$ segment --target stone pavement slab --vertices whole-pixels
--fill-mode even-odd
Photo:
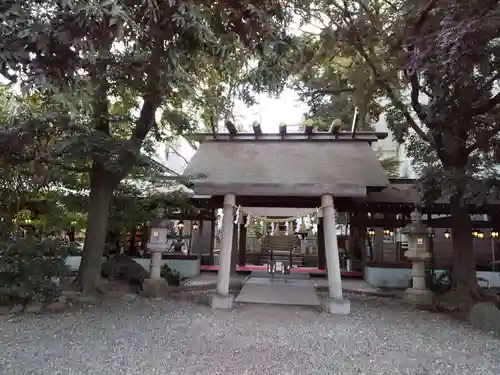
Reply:
[[[311,279],[309,274],[305,273],[291,273],[287,275],[285,275],[281,273],[276,273],[272,275],[266,271],[252,271],[251,276],[252,277],[264,278],[285,279],[296,279],[309,280]]]
[[[295,278],[286,279],[283,277],[272,278],[268,277],[256,277],[252,274],[243,286],[240,293],[235,301],[239,303],[255,303],[264,304],[287,305],[310,306],[320,306],[320,302],[317,295],[314,284],[310,279],[293,279]]]

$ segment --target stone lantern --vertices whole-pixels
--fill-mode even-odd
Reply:
[[[297,233],[300,239],[300,248],[301,254],[305,254],[306,252],[307,241],[306,240],[309,233],[309,229],[306,227],[305,220],[302,216],[299,220],[300,220],[300,224]]]
[[[424,305],[432,303],[432,292],[426,288],[425,264],[431,256],[429,252],[429,234],[427,226],[422,223],[422,214],[417,209],[411,213],[411,223],[406,226],[401,233],[407,234],[408,242],[408,250],[404,255],[412,261],[412,274],[413,286],[405,291],[405,300],[415,304]]]
[[[157,297],[164,294],[167,290],[168,284],[166,280],[161,277],[161,267],[162,253],[167,251],[168,220],[163,218],[165,210],[162,208],[158,208],[155,212],[156,217],[152,220],[150,238],[147,246],[151,254],[150,273],[150,277],[144,281],[143,288],[143,293],[150,297]]]

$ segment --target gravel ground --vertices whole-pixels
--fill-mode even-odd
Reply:
[[[500,371],[500,341],[441,315],[412,310],[393,300],[368,297],[351,296],[352,314],[346,317],[332,316],[305,308],[249,305],[239,306],[233,311],[216,311],[189,301],[137,300],[131,304],[116,301],[105,306],[61,315],[26,316],[9,319],[0,317],[0,375],[54,375],[91,374],[96,375],[153,374],[225,374],[229,375],[248,374],[371,374],[465,374],[497,375]]]

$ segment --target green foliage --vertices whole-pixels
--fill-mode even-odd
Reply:
[[[251,218],[248,230],[249,232],[254,234],[257,239],[259,239],[264,235],[262,227],[260,220],[255,219]]]
[[[420,9],[413,9],[413,12],[420,12],[422,20],[410,32],[409,38],[420,52],[410,55],[407,60],[412,68],[406,71],[411,90],[410,107],[422,126],[414,122],[409,124],[413,131],[409,138],[408,151],[415,161],[415,168],[422,176],[431,198],[437,194],[451,194],[463,203],[492,195],[491,189],[498,179],[499,121],[499,109],[498,78],[500,71],[500,54],[496,46],[498,35],[496,16],[500,10],[500,5],[487,2],[445,1]],[[437,185],[440,189],[431,188]]]
[[[38,167],[37,174],[66,193],[69,188],[74,196],[90,194],[96,204],[89,203],[88,221],[108,218],[108,203],[124,178],[132,174],[137,165],[144,165],[144,155],[151,156],[156,142],[162,142],[197,128],[200,122],[209,127],[228,116],[236,97],[251,103],[253,94],[263,91],[277,92],[284,84],[284,67],[292,61],[281,59],[291,51],[292,38],[287,33],[293,14],[294,1],[194,1],[164,0],[149,2],[111,1],[46,1],[42,9],[37,1],[0,0],[0,34],[4,36],[0,42],[0,74],[21,87],[26,98],[36,99],[33,111],[22,111],[22,116],[9,118],[8,128],[13,129],[11,138],[32,151],[25,157]],[[104,244],[103,231],[88,225],[85,252],[102,252]],[[97,283],[90,279],[96,272],[89,272],[83,283]],[[99,267],[96,262],[88,267]]]
[[[485,1],[453,0],[416,2],[409,0],[388,1],[384,0],[326,1],[318,0],[313,2],[310,15],[321,27],[321,37],[314,40],[318,51],[332,49],[343,59],[342,51],[347,53],[349,68],[354,66],[355,78],[363,76],[369,87],[374,87],[372,98],[385,98],[388,124],[397,140],[405,143],[414,168],[421,180],[424,204],[444,196],[449,197],[453,225],[452,234],[454,252],[453,287],[481,300],[477,284],[469,203],[477,204],[498,195],[500,150],[500,95],[499,91],[500,61],[498,17],[500,6],[498,2]],[[349,77],[333,88],[352,90],[351,102],[361,97],[355,95],[355,81]],[[319,69],[313,78],[328,74],[332,81],[340,69]],[[339,58],[332,55],[334,67],[340,64]],[[356,105],[362,114],[371,112]],[[331,88],[323,83],[322,87]]]
[[[50,131],[44,134],[38,132],[37,123],[44,120],[43,107],[35,94],[24,98],[3,84],[0,88],[0,116],[5,128],[0,134],[0,194],[3,198],[0,202],[0,214],[4,224],[15,222],[20,225],[28,220],[36,224],[38,232],[45,233],[57,232],[69,228],[73,222],[80,226],[85,222],[83,216],[71,211],[58,200],[59,192],[54,189],[58,181],[53,169],[47,168],[36,160],[37,155],[42,156],[53,135]],[[14,227],[5,227],[7,236],[16,232]]]
[[[360,110],[361,117],[373,121],[383,109],[389,126],[398,142],[406,141],[409,155],[415,163],[414,168],[424,180],[424,186],[441,186],[440,194],[460,195],[467,200],[478,195],[484,196],[490,190],[478,182],[478,176],[496,178],[497,170],[492,166],[499,161],[495,157],[498,146],[497,107],[500,97],[495,90],[500,69],[496,41],[498,30],[494,21],[499,4],[448,1],[421,3],[406,1],[360,0],[352,1],[317,1],[313,2],[311,16],[322,29],[316,35],[304,37],[309,48],[317,52],[297,80],[305,95],[320,104],[312,107],[311,117],[316,115],[327,123],[333,118],[351,119],[354,106]],[[340,106],[347,114],[335,108],[336,101],[340,101]],[[367,103],[367,108],[362,108],[360,103]]]
[[[71,249],[71,244],[62,240],[48,239],[41,240],[31,237],[22,239],[18,238],[4,241],[0,245],[0,299],[26,303],[33,300],[46,300],[54,297],[55,282],[54,278],[62,278],[68,275],[68,270],[65,264],[65,260]]]
[[[306,17],[307,21],[316,26],[312,32],[304,32],[301,37],[301,56],[308,56],[298,68],[294,76],[294,87],[311,107],[305,118],[313,118],[317,130],[328,130],[333,120],[340,119],[346,128],[350,128],[354,118],[355,109],[358,109],[357,128],[361,130],[370,130],[386,107],[386,94],[378,83],[378,79],[362,54],[357,51],[356,44],[360,43],[371,56],[383,55],[388,49],[391,41],[383,35],[382,26],[390,24],[394,18],[394,11],[387,1],[379,0],[344,2],[346,1],[320,1],[312,2],[310,13]],[[384,78],[392,83],[396,87],[402,87],[397,69],[390,69],[388,61],[377,58],[376,62],[377,66],[384,66]],[[359,35],[353,35],[352,30],[356,30]]]
[[[401,164],[401,163],[398,157],[396,156],[387,157],[383,157],[383,155],[380,150],[377,153],[377,155],[382,167],[387,173],[389,177],[398,177],[399,175],[399,168]]]
[[[121,185],[114,194],[110,212],[109,229],[117,233],[129,230],[143,224],[152,219],[154,210],[158,207],[175,207],[187,209],[193,208],[188,199],[188,194],[178,191],[173,191],[169,193],[159,194],[152,188],[144,190],[139,190],[139,188],[132,185]]]
[[[165,263],[161,268],[161,277],[165,279],[168,283],[170,285],[175,286],[179,286],[183,280],[183,279],[179,272],[175,270],[173,270]]]
[[[291,19],[291,14],[284,4],[272,1],[254,3],[165,1],[139,5],[117,1],[93,3],[79,1],[67,2],[62,7],[58,1],[50,1],[44,5],[48,12],[41,12],[36,2],[5,2],[3,15],[2,34],[11,36],[1,42],[1,73],[27,90],[42,90],[44,100],[49,101],[55,115],[65,119],[59,127],[62,131],[51,155],[51,162],[59,162],[74,169],[88,170],[92,161],[101,163],[107,171],[123,176],[127,174],[133,160],[153,139],[162,140],[196,127],[200,115],[207,125],[211,117],[219,118],[226,115],[236,95],[251,102],[251,92],[280,87],[280,78],[276,75],[278,58],[286,49],[288,39],[284,32]]]
[[[380,55],[389,48],[391,41],[388,34],[384,35],[380,28],[381,25],[394,26],[394,9],[385,1],[370,0],[372,1],[355,1],[348,7],[344,1],[316,1],[312,7],[313,11],[309,16],[312,23],[319,26],[315,31],[302,34],[299,46],[302,56],[310,56],[310,59],[301,59],[303,63],[293,75],[293,86],[309,105],[309,110],[304,117],[311,122],[317,131],[327,131],[334,120],[340,120],[343,130],[350,130],[353,122],[356,109],[358,114],[356,125],[358,130],[365,131],[373,130],[375,124],[383,112],[387,112],[388,121],[394,124],[393,115],[395,109],[391,102],[387,100],[387,94],[378,82],[379,79],[369,65],[375,63],[379,69],[384,69],[384,78],[398,91],[405,86],[399,75],[400,70],[388,59],[384,61],[379,57],[368,62],[363,55],[357,51],[352,29],[358,30],[358,43],[373,57]],[[398,175],[399,162],[396,157],[384,157],[379,152],[379,158],[383,167],[391,177]],[[402,136],[396,137],[402,143]]]

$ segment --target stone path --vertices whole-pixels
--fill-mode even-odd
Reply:
[[[320,306],[320,302],[317,295],[314,283],[308,275],[299,275],[302,277],[292,277],[288,278],[284,275],[278,274],[272,277],[267,273],[258,272],[254,271],[244,284],[239,294],[236,299],[236,302],[243,303],[253,303],[308,306]]]
[[[257,375],[274,374],[380,374],[487,375],[500,373],[500,341],[441,315],[413,310],[400,304],[398,300],[351,295],[352,314],[348,316],[331,316],[306,308],[295,307],[252,305],[239,306],[234,311],[216,311],[189,301],[137,300],[132,303],[116,302],[77,313],[17,317],[10,320],[0,317],[0,375],[73,375],[77,374],[108,375],[130,375],[253,374]]]
[[[342,282],[343,291],[364,294],[383,294],[386,293],[360,279],[344,278]],[[183,285],[188,286],[192,286],[215,285],[217,281],[217,273],[210,273],[202,273],[196,277],[186,280]],[[328,280],[325,278],[313,278],[311,279],[319,290],[327,291],[328,285]],[[243,282],[249,275],[238,274],[231,276],[231,282]],[[307,274],[294,273],[289,275],[289,279],[296,278],[302,279],[305,278],[309,278]],[[266,271],[253,271],[253,275],[258,275],[262,277],[269,277]]]
[[[187,286],[196,286],[211,285],[215,285],[217,281],[217,272],[205,272],[195,277],[185,280],[182,285]],[[231,275],[231,282],[242,282],[249,276],[243,274]]]

